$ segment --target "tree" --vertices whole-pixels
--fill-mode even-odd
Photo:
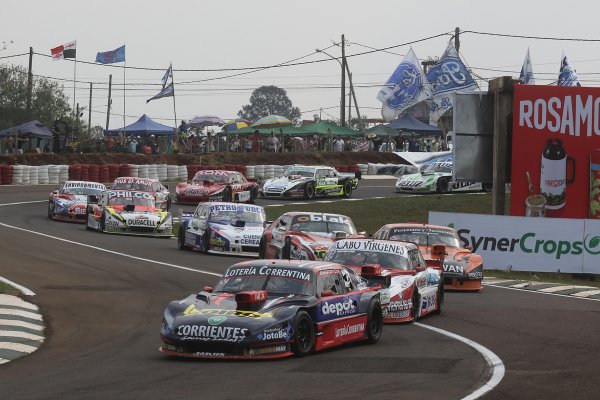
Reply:
[[[22,66],[6,65],[0,65],[0,130],[36,119],[50,127],[57,118],[72,122],[72,111],[62,86],[45,78],[35,76],[32,83],[32,98],[31,109],[28,114],[26,107],[27,101],[27,72]]]
[[[289,99],[285,90],[274,86],[262,86],[254,90],[250,98],[250,104],[243,106],[241,111],[237,112],[239,117],[252,121],[259,119],[268,115],[280,115],[286,117],[292,121],[296,122],[300,119],[301,115],[299,108],[293,107],[290,99]]]

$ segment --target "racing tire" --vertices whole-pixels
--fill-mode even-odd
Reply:
[[[202,243],[200,248],[200,252],[206,254],[208,253],[209,247],[208,241],[210,240],[208,233],[208,231],[203,234]]]
[[[228,187],[224,189],[222,201],[225,202],[231,202],[232,200],[232,192],[231,188]]]
[[[304,192],[304,198],[310,200],[314,199],[316,195],[315,186],[313,182],[309,182],[305,185]]]
[[[435,312],[434,310],[434,314],[441,314],[443,313],[444,301],[444,282],[443,277],[440,277],[440,282],[438,286],[437,297],[437,306]]]
[[[491,192],[493,188],[493,184],[491,183],[483,183],[482,186],[482,191],[485,192]]]
[[[343,197],[349,198],[351,196],[353,189],[352,182],[348,181],[346,181],[343,186]]]
[[[264,259],[265,257],[266,250],[265,237],[263,236],[261,236],[261,238],[259,242],[259,246],[258,255],[259,259]]]
[[[315,339],[315,328],[312,320],[309,314],[305,311],[299,311],[294,320],[294,326],[293,326],[295,334],[291,347],[294,354],[298,357],[303,357],[309,354],[313,350]]]
[[[169,196],[167,200],[166,209],[166,211],[170,211],[172,203],[172,200],[170,196]]]
[[[282,246],[281,253],[281,259],[288,259],[288,261],[291,257],[291,239],[289,236],[285,238],[283,248]]]
[[[103,232],[105,231],[105,216],[103,212],[100,222],[100,231]]]
[[[53,207],[51,207],[51,203],[49,201],[48,206],[48,216],[51,220],[52,219],[54,218],[54,214]]]
[[[185,244],[185,230],[183,227],[183,225],[180,225],[178,231],[177,240],[178,244],[178,248],[182,250],[186,250],[188,248]]]
[[[449,189],[449,183],[448,179],[444,178],[439,178],[436,185],[436,192],[440,194],[444,194],[448,193]]]
[[[412,302],[412,306],[411,313],[413,318],[412,318],[411,322],[416,322],[419,318],[421,299],[416,286],[413,289]]]
[[[378,299],[371,299],[368,310],[367,327],[366,331],[367,337],[367,342],[371,344],[377,343],[381,337],[383,328],[383,315],[380,302]]]

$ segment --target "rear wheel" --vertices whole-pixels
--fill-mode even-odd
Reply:
[[[377,299],[372,299],[369,304],[367,326],[367,337],[368,342],[372,344],[377,342],[380,338],[382,333],[383,325],[383,316],[380,301]]]
[[[435,314],[440,314],[443,312],[444,300],[444,281],[442,276],[441,275],[440,280],[438,287],[437,296],[437,305],[436,309]]]
[[[266,237],[262,236],[259,243],[259,259],[264,259],[265,257],[265,246],[266,246],[265,242],[265,238]]]
[[[202,253],[208,253],[209,247],[209,240],[210,240],[208,231],[202,235],[202,239],[201,243],[200,250]]]
[[[187,246],[185,244],[185,230],[183,227],[183,225],[180,225],[178,232],[178,245],[179,249],[183,250],[187,249]]]
[[[48,217],[52,219],[53,217],[54,219],[54,209],[53,204],[49,202],[48,205]]]
[[[343,196],[348,198],[349,197],[351,196],[353,189],[352,183],[350,181],[346,181],[343,186]]]
[[[295,355],[301,357],[305,356],[311,352],[313,348],[315,339],[314,329],[314,325],[311,318],[307,312],[303,311],[299,311],[294,321],[294,325],[295,339],[291,347]]]
[[[411,313],[413,318],[411,322],[415,322],[418,320],[420,311],[421,299],[416,286],[413,287],[412,304],[412,308]]]
[[[103,212],[100,222],[100,229],[103,233],[105,230],[105,216]]]
[[[448,179],[444,178],[440,178],[437,182],[436,189],[437,193],[443,194],[448,193],[449,186],[449,182]]]
[[[314,199],[316,194],[315,190],[315,186],[313,182],[308,182],[305,187],[304,190],[304,198],[307,199]]]

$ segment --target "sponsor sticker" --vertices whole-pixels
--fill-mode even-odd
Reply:
[[[239,342],[245,338],[248,329],[244,328],[225,326],[215,326],[197,325],[181,325],[175,329],[175,334],[181,337],[182,340],[193,339],[191,340],[210,341]]]
[[[342,327],[335,330],[335,337],[343,337],[349,335],[355,334],[360,332],[364,332],[365,327],[365,323],[356,323],[358,324],[354,324],[346,325]]]

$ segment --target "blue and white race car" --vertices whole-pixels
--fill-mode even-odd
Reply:
[[[48,217],[52,219],[71,222],[85,223],[87,218],[86,209],[88,200],[88,196],[100,196],[102,192],[106,189],[105,185],[101,183],[88,181],[66,181],[60,188],[51,192],[49,196],[48,207]]]
[[[430,164],[421,172],[402,176],[396,181],[395,188],[395,192],[412,193],[438,193],[443,194],[452,192],[478,191],[491,189],[490,185],[485,185],[480,182],[461,182],[453,180],[452,168],[453,164],[451,160],[445,161],[437,161]]]
[[[201,202],[193,213],[183,212],[178,233],[178,245],[180,249],[191,249],[200,251],[204,253],[229,254],[244,256],[258,256],[260,240],[266,225],[266,217],[264,209],[260,206],[225,202]]]

